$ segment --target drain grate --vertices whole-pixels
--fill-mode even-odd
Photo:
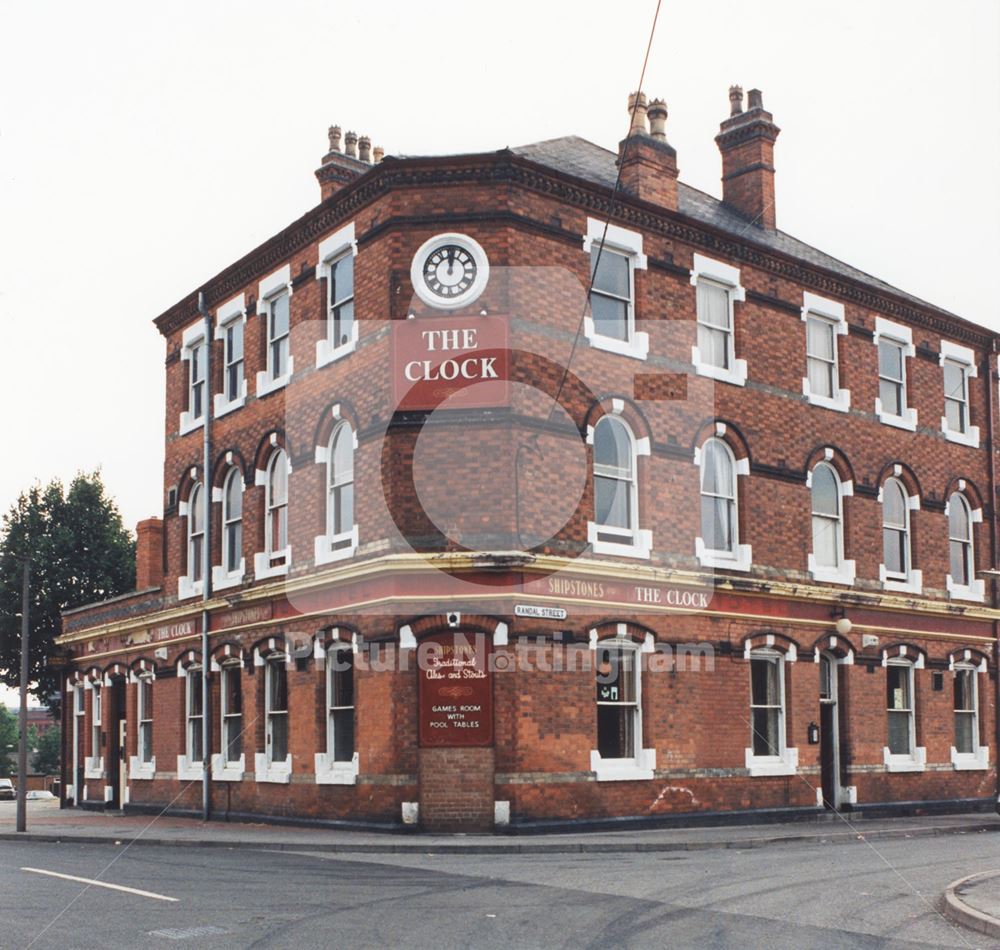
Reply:
[[[148,932],[152,936],[175,940],[181,940],[227,934],[225,929],[209,925],[184,928],[166,928]]]

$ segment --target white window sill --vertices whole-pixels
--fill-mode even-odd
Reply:
[[[328,339],[322,339],[316,343],[316,367],[321,368],[347,356],[355,351],[358,343],[358,323],[354,322],[351,329],[351,337],[349,341],[343,344],[335,345]]]
[[[323,535],[314,538],[314,561],[316,565],[320,565],[332,563],[353,557],[357,550],[359,542],[358,526],[356,524],[350,531],[335,536]]]
[[[328,753],[315,753],[315,779],[317,785],[352,785],[356,784],[359,771],[359,754],[355,752],[351,761],[336,761],[328,757]]]
[[[237,782],[242,780],[245,772],[245,755],[241,755],[237,762],[224,762],[221,754],[213,754],[211,758],[211,774],[212,780],[217,781]]]
[[[290,382],[294,370],[293,357],[289,356],[289,365],[286,373],[276,378],[272,378],[269,372],[263,371],[257,373],[255,392],[258,397],[260,397],[283,388]]]
[[[986,771],[989,767],[989,746],[979,746],[977,753],[959,753],[953,745],[951,751],[951,760],[953,767],[956,771]]]
[[[266,753],[255,753],[255,781],[259,783],[266,783],[289,784],[291,780],[292,768],[292,758],[291,754],[282,762],[268,762]]]
[[[922,772],[926,771],[926,747],[915,747],[912,755],[892,754],[888,747],[883,747],[883,760],[887,771],[891,773]]]
[[[591,546],[593,553],[614,556],[628,557],[638,559],[649,559],[652,546],[652,539],[651,530],[645,529],[639,529],[630,539],[623,535],[621,542],[606,540],[598,540],[598,533],[605,533],[606,529],[593,522],[588,522],[587,530],[588,536],[588,542]]]
[[[915,408],[910,407],[904,408],[903,415],[898,415],[887,413],[882,410],[881,400],[877,396],[875,406],[875,411],[879,421],[883,424],[909,431],[915,431],[917,424],[917,412]]]
[[[985,579],[974,579],[971,586],[964,586],[955,584],[950,574],[946,575],[946,588],[951,599],[980,603],[985,603]]]
[[[228,589],[237,586],[242,583],[245,572],[245,559],[241,558],[238,571],[231,573],[225,573],[220,565],[212,567],[212,587],[213,591],[218,591]]]
[[[262,579],[287,575],[291,562],[291,546],[273,556],[279,557],[284,553],[284,563],[272,564],[272,556],[266,552],[259,552],[254,555],[254,571],[255,579]]]
[[[215,394],[213,412],[216,419],[220,418],[244,406],[246,401],[246,381],[242,380],[242,395],[233,401],[226,401],[221,394]]]
[[[196,596],[201,596],[203,592],[203,581],[192,581],[190,577],[186,576],[182,576],[178,578],[178,599],[182,600]]]
[[[103,757],[86,757],[84,764],[84,777],[87,779],[100,779],[104,778],[104,761]]]
[[[182,436],[202,427],[204,423],[204,416],[193,418],[189,411],[180,412],[178,434]]]
[[[203,762],[189,762],[185,755],[177,755],[177,778],[181,781],[201,781],[204,773],[204,767]]]
[[[802,378],[802,384],[803,394],[807,397],[807,401],[811,405],[839,412],[849,412],[851,401],[850,391],[845,389],[838,389],[834,398],[812,393],[810,391],[808,378]]]
[[[838,568],[816,566],[814,554],[808,554],[808,570],[813,579],[818,582],[837,584],[852,586],[856,578],[856,562],[852,560],[843,560]]]
[[[153,780],[155,777],[155,756],[148,762],[142,763],[137,756],[130,756],[129,761],[129,768],[128,772],[130,780]]]
[[[640,360],[646,360],[648,356],[649,344],[648,333],[632,330],[630,334],[630,339],[624,340],[606,336],[597,332],[592,318],[586,317],[584,321],[584,334],[590,345],[596,349]]]
[[[743,359],[734,359],[732,368],[723,368],[705,362],[701,359],[699,347],[693,346],[691,360],[697,375],[739,386],[745,386],[748,374],[747,369],[747,361]]]
[[[796,775],[798,763],[798,748],[785,748],[779,756],[755,756],[752,748],[745,748],[745,766],[751,777],[784,776]]]
[[[647,780],[653,779],[656,766],[656,749],[641,749],[637,757],[633,759],[602,759],[597,749],[591,751],[590,770],[595,773],[596,781],[624,781]]]
[[[918,594],[922,594],[922,570],[912,570],[907,578],[896,578],[888,577],[884,565],[880,564],[880,578],[883,588],[887,591]]]
[[[966,432],[962,432],[951,430],[948,426],[946,417],[942,417],[942,431],[946,439],[950,442],[976,448],[980,447],[980,431],[978,426],[969,426]]]
[[[702,539],[698,536],[695,540],[696,546],[696,556],[700,564],[704,567],[746,572],[750,571],[752,566],[752,546],[747,544],[739,544],[736,553],[713,551],[707,550]]]

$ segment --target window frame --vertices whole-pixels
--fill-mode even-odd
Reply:
[[[201,391],[201,412],[195,415],[195,382],[193,378],[193,368],[200,354],[203,362],[207,354],[204,321],[200,319],[182,331],[180,355],[184,374],[184,397],[188,406],[179,414],[178,435],[182,436],[203,427],[211,400],[210,395],[210,381],[205,373],[196,384],[203,387]]]
[[[318,565],[331,563],[352,557],[356,553],[359,542],[359,530],[357,516],[356,462],[358,442],[354,427],[347,420],[340,418],[338,405],[335,409],[335,423],[325,444],[316,448],[316,463],[324,465],[324,533],[315,537],[314,544],[314,561]],[[339,532],[335,531],[334,512],[336,492],[342,492],[349,485],[351,489],[352,499],[351,524]],[[348,438],[351,458],[350,481],[345,480],[332,484],[335,473],[335,451],[339,438]]]
[[[101,750],[101,739],[103,732],[103,705],[102,684],[95,679],[91,688],[91,771],[100,771],[103,775],[103,756]]]
[[[245,571],[245,558],[243,552],[243,522],[245,485],[242,470],[230,459],[228,468],[222,482],[221,488],[215,489],[220,505],[221,536],[220,565],[213,567],[213,590],[221,590],[238,585],[242,581]],[[230,490],[233,485],[237,486],[240,507],[239,516],[233,517]],[[233,546],[238,556],[238,562],[232,566],[229,555]],[[233,534],[237,535],[235,545],[231,544]]]
[[[269,568],[286,567],[287,552],[289,548],[288,539],[288,510],[289,478],[291,471],[287,451],[281,447],[276,447],[270,456],[265,472],[266,476],[265,487],[265,525],[264,552]],[[273,483],[276,475],[278,463],[283,460],[284,467],[284,498],[279,502],[275,501]],[[278,522],[279,534],[284,533],[284,545],[278,548],[274,536],[276,518]]]
[[[911,328],[877,316],[873,340],[877,353],[877,376],[879,392],[875,400],[875,413],[881,423],[914,432],[917,425],[917,410],[909,404],[909,388],[907,360],[915,356]],[[898,348],[900,355],[900,379],[886,375],[883,370],[881,345],[883,342]],[[881,396],[881,385],[883,381],[900,386],[900,410],[898,414],[887,410],[883,404]]]
[[[815,581],[852,585],[856,576],[856,561],[846,558],[846,517],[845,498],[853,495],[853,483],[849,480],[844,480],[831,460],[832,453],[815,464],[807,476],[807,487],[810,493],[811,549],[807,559],[808,570]],[[837,565],[833,567],[819,564],[816,551],[815,537],[817,517],[836,522]],[[833,476],[836,492],[838,513],[835,519],[823,513],[817,514],[815,502],[815,484],[816,472],[822,468],[829,471]]]
[[[203,482],[195,481],[188,495],[187,512],[187,566],[186,577],[187,597],[200,592],[204,579],[204,542],[205,538],[204,509],[202,494],[204,487]]]
[[[291,307],[293,292],[291,278],[290,263],[269,275],[259,283],[258,291],[257,314],[265,318],[264,329],[265,353],[265,368],[257,373],[256,384],[256,394],[260,397],[282,388],[288,384],[294,374],[294,356],[291,345],[292,327],[292,314]],[[285,334],[276,337],[273,331],[274,305],[279,299],[286,296],[288,301],[288,328]],[[273,343],[283,339],[287,344],[285,352],[286,363],[284,372],[276,375],[273,356]]]
[[[748,690],[747,699],[749,734],[749,744],[745,749],[745,767],[751,777],[784,776],[796,774],[798,762],[798,748],[788,746],[787,727],[787,700],[786,663],[791,661],[790,655],[770,646],[748,648],[744,653],[748,666]],[[777,754],[759,754],[755,751],[754,740],[755,736],[754,709],[778,709],[777,737],[778,741]],[[775,705],[754,704],[753,683],[754,662],[767,662],[769,670],[774,670],[779,702]]]
[[[810,404],[840,412],[848,412],[851,402],[851,392],[841,386],[841,365],[839,349],[839,337],[849,333],[844,304],[804,291],[801,318],[805,326],[806,375],[802,378],[802,391]],[[830,328],[832,347],[832,362],[810,353],[809,321],[819,321]],[[829,396],[812,391],[809,373],[811,362],[814,358],[832,366],[832,391]]]
[[[975,352],[970,348],[942,340],[939,356],[939,364],[942,369],[942,388],[945,411],[941,418],[941,430],[948,441],[976,448],[980,447],[980,427],[972,424],[971,379],[978,377],[978,369]],[[962,374],[963,400],[956,400],[949,396],[945,387],[945,371],[949,364],[958,367]],[[960,402],[964,408],[965,428],[957,430],[952,428],[949,423],[947,409],[949,401]]]
[[[287,784],[290,780],[292,768],[292,755],[290,747],[291,734],[289,727],[290,717],[288,683],[287,679],[289,658],[285,652],[273,652],[259,658],[259,662],[264,668],[263,712],[264,718],[264,751],[255,754],[255,781],[260,782],[275,782]],[[284,716],[285,727],[286,755],[284,759],[275,759],[274,754],[274,732],[275,716]],[[285,708],[280,710],[272,708],[273,678],[279,668],[285,681],[284,688]]]
[[[695,453],[694,463],[699,469],[699,533],[695,539],[696,556],[701,566],[739,571],[750,571],[752,564],[752,546],[742,542],[742,533],[740,529],[740,491],[739,478],[749,473],[749,463],[747,458],[737,459],[733,448],[725,438],[725,426],[717,424],[715,432],[703,441]],[[729,501],[733,543],[731,549],[721,549],[709,548],[704,538],[703,501],[707,497]],[[709,446],[721,445],[726,454],[730,464],[732,497],[705,492],[704,486],[706,475],[706,457],[709,452]]]
[[[695,288],[695,325],[696,339],[691,351],[691,360],[696,374],[738,386],[745,386],[747,379],[747,361],[738,357],[736,343],[736,324],[735,303],[745,301],[745,289],[741,284],[740,269],[698,254],[694,254],[692,268],[690,272],[690,282]],[[702,353],[700,334],[703,326],[717,332],[720,328],[704,319],[699,299],[699,285],[702,281],[723,288],[728,294],[728,324],[727,351],[728,367],[719,367],[707,361]]]
[[[926,748],[917,745],[917,703],[915,670],[923,667],[922,656],[916,661],[910,659],[905,652],[905,648],[900,648],[901,652],[895,656],[884,656],[883,665],[886,670],[886,738],[890,738],[890,725],[892,713],[907,713],[909,739],[909,751],[905,753],[893,753],[887,741],[883,749],[883,761],[888,772],[903,772],[924,771],[926,766]],[[909,704],[908,708],[897,708],[888,704],[889,668],[903,669],[907,671],[906,686]]]
[[[247,316],[244,294],[240,294],[219,307],[216,313],[216,326],[213,337],[222,343],[222,391],[214,396],[214,417],[218,418],[245,405],[248,389],[246,374],[246,328]],[[238,360],[232,359],[232,342],[230,334],[238,325],[241,338],[241,354]],[[239,370],[236,376],[236,394],[231,393],[230,383],[231,368],[239,365]]]
[[[203,733],[204,714],[202,689],[203,671],[201,665],[193,664],[185,669],[185,753],[188,765],[202,767],[204,762]],[[200,748],[202,755],[198,756],[193,755]]]
[[[153,749],[154,733],[154,716],[153,685],[156,676],[150,671],[143,671],[133,676],[136,686],[136,755],[130,760],[129,776],[130,780],[151,780],[155,777],[156,761]]]
[[[893,474],[886,478],[880,489],[878,499],[881,507],[880,520],[883,544],[882,561],[879,566],[881,583],[884,589],[901,592],[922,593],[922,571],[914,567],[913,548],[913,522],[912,513],[920,507],[919,497],[911,495],[901,477],[900,467],[896,466]],[[886,563],[886,531],[902,532],[904,540],[905,571],[891,571]],[[903,504],[903,525],[887,524],[886,495],[890,485],[901,493]]]
[[[332,275],[336,265],[348,258],[352,260],[357,257],[358,251],[354,222],[350,222],[319,244],[316,277],[325,281],[324,300],[324,312],[325,334],[316,344],[316,363],[317,369],[341,358],[356,350],[359,338],[359,328],[356,303],[356,266],[352,279],[352,294],[338,301],[332,301],[333,285]],[[334,321],[334,309],[343,305],[349,299],[354,306],[350,332],[346,341],[338,342],[333,335]]]
[[[974,508],[965,490],[966,485],[964,480],[959,480],[958,487],[949,494],[945,509],[947,524],[949,548],[949,570],[946,576],[946,587],[950,598],[980,603],[986,602],[985,579],[976,576],[976,554],[975,525],[982,522],[982,508]],[[951,574],[951,548],[957,542],[965,545],[964,559],[968,583],[962,584]],[[953,536],[952,525],[953,504],[956,497],[965,512],[968,529],[967,538],[961,539]]]
[[[982,745],[982,733],[980,719],[981,710],[980,701],[979,674],[988,672],[985,661],[977,665],[968,660],[957,662],[952,660],[949,665],[954,678],[959,675],[968,676],[971,683],[972,707],[961,711],[955,706],[954,697],[952,703],[954,720],[953,733],[955,740],[950,748],[952,768],[957,771],[984,770],[989,769],[989,744]],[[962,752],[958,750],[957,718],[960,714],[969,716],[972,722],[972,752]],[[956,684],[953,679],[953,693]]]
[[[219,665],[220,698],[219,703],[219,727],[220,753],[213,757],[213,777],[220,780],[241,780],[244,771],[246,754],[243,721],[244,714],[243,703],[243,666],[241,657],[224,659]],[[240,702],[238,711],[234,712],[230,709],[230,684],[235,679]],[[234,739],[231,731],[233,727],[237,730],[235,739],[238,743],[239,756],[234,759],[231,755]]]

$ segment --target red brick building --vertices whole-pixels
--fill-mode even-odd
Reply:
[[[212,814],[431,828],[528,828],[586,819],[691,820],[696,816],[991,807],[996,800],[997,596],[988,570],[996,564],[995,335],[832,258],[776,229],[773,151],[779,131],[757,92],[734,89],[717,139],[724,167],[722,201],[679,183],[662,101],[634,103],[632,129],[615,153],[573,136],[485,154],[389,158],[336,127],[319,171],[320,204],[157,318],[166,348],[164,515],[138,526],[138,591],[64,616],[67,801],[200,811],[205,773]]]

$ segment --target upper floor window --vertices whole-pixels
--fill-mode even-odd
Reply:
[[[222,391],[214,396],[214,415],[219,417],[244,405],[247,392],[244,368],[244,342],[246,315],[244,294],[240,294],[219,307],[216,314],[215,339],[222,342]]]
[[[976,577],[974,538],[974,524],[982,518],[982,509],[973,509],[960,489],[950,494],[946,507],[948,525],[950,569],[946,579],[946,584],[949,594],[955,598],[980,602],[985,601],[985,579]]]
[[[326,280],[326,334],[316,345],[316,366],[322,366],[351,352],[356,348],[358,337],[358,328],[355,318],[354,287],[354,265],[357,252],[354,223],[351,222],[321,242],[318,249],[317,278]]]
[[[358,533],[355,521],[354,462],[355,444],[355,435],[347,421],[341,421],[335,426],[325,450],[326,462],[326,534],[316,539],[316,563],[323,563],[349,556],[354,552],[358,543]]]
[[[204,507],[201,483],[196,483],[189,496],[188,509],[188,578],[193,585],[203,580],[204,574],[204,553],[205,519]]]
[[[879,394],[876,400],[876,414],[883,423],[914,431],[917,421],[917,411],[908,405],[907,369],[906,360],[916,354],[912,342],[912,330],[908,327],[893,323],[878,316],[874,338],[878,351]]]
[[[891,477],[882,488],[883,552],[884,579],[906,581],[909,577],[911,562],[909,497],[901,481]]]
[[[186,365],[186,396],[187,408],[180,413],[179,426],[179,434],[183,435],[202,425],[204,421],[208,396],[207,364],[208,350],[205,338],[204,324],[200,320],[186,329],[182,335],[181,356],[182,365]]]
[[[206,374],[205,360],[206,350],[206,344],[202,341],[190,349],[190,379],[189,402],[190,409],[193,419],[203,419],[205,410]]]
[[[737,482],[738,466],[746,471],[746,460],[737,461],[730,446],[721,438],[713,437],[706,441],[696,455],[696,462],[700,467],[700,534],[696,539],[696,553],[702,566],[746,570],[750,568],[751,547],[740,543]]]
[[[942,431],[948,440],[975,447],[979,445],[979,427],[971,424],[969,380],[977,375],[975,355],[971,349],[942,340],[941,346],[940,361],[942,368],[944,392],[944,414],[941,421]]]
[[[287,384],[293,372],[294,360],[290,350],[290,301],[292,293],[290,264],[282,268],[260,282],[259,288],[258,313],[265,317],[266,369],[257,375],[257,395],[263,395]]]
[[[618,416],[604,415],[593,428],[594,488],[594,521],[588,525],[588,539],[596,553],[625,554],[629,556],[648,557],[651,533],[639,530],[637,466],[637,443],[628,425]]]
[[[803,380],[803,391],[811,404],[846,412],[850,405],[850,392],[841,388],[838,348],[838,336],[847,333],[847,324],[843,305],[807,292],[804,296],[802,315],[806,328],[807,375]]]
[[[821,462],[810,472],[810,483],[812,518],[812,552],[809,558],[809,569],[815,579],[827,582],[853,584],[855,573],[855,562],[845,559],[843,496],[847,493],[846,488],[833,466],[827,462]]]
[[[589,312],[584,321],[585,335],[592,346],[612,352],[645,360],[648,353],[648,334],[636,330],[635,315],[635,270],[646,268],[646,258],[642,251],[642,235],[589,217],[587,233],[584,240],[584,250],[590,255],[590,283]]]
[[[696,289],[697,343],[692,349],[692,361],[698,374],[738,385],[744,385],[747,377],[747,365],[745,360],[736,357],[734,302],[745,300],[745,290],[740,284],[740,273],[738,268],[695,254],[691,280]]]
[[[234,466],[227,475],[223,484],[222,500],[223,542],[223,570],[226,575],[243,574],[242,544],[243,486],[242,472]]]
[[[287,556],[288,538],[288,478],[289,470],[287,454],[281,448],[272,454],[267,471],[265,498],[266,515],[265,524],[265,549],[270,566],[284,564]]]

